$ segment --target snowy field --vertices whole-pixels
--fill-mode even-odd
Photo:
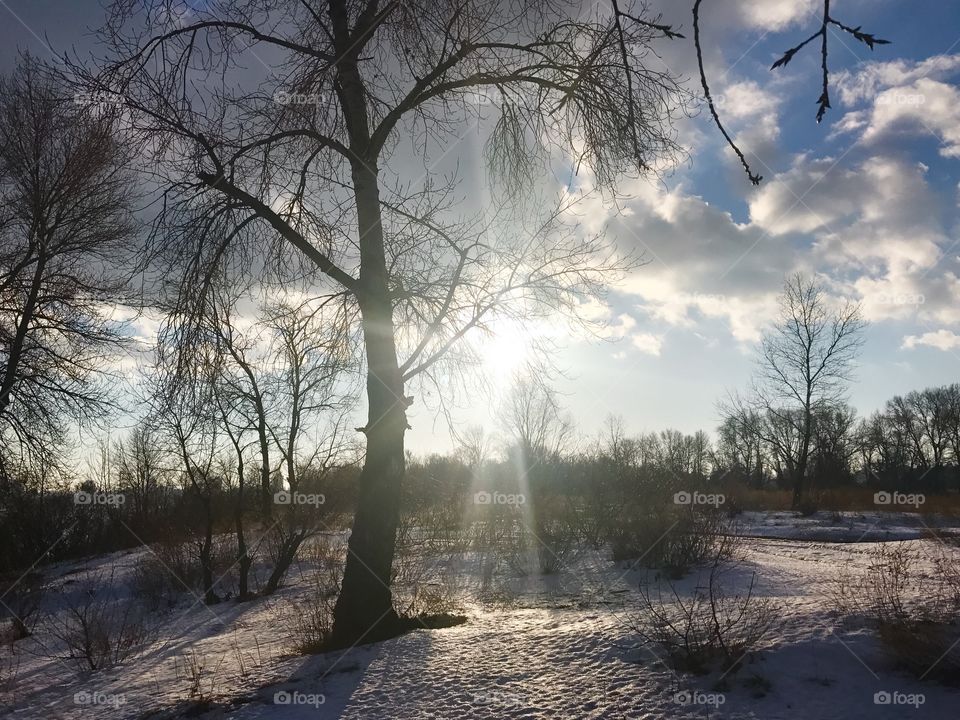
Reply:
[[[946,718],[958,716],[960,690],[913,678],[894,667],[871,627],[841,621],[830,595],[840,569],[864,569],[881,541],[927,552],[957,552],[953,545],[931,536],[934,527],[947,538],[959,529],[954,521],[900,513],[848,514],[819,513],[807,519],[791,513],[744,513],[739,520],[741,562],[730,571],[730,581],[742,590],[756,578],[756,595],[777,604],[777,629],[735,671],[695,676],[675,674],[631,629],[642,571],[605,560],[602,554],[581,556],[557,576],[512,578],[509,597],[499,602],[478,602],[466,583],[462,605],[469,621],[452,629],[416,631],[390,641],[340,652],[306,657],[292,653],[290,636],[292,603],[307,587],[295,578],[276,597],[240,604],[229,601],[210,607],[192,599],[157,617],[156,636],[148,649],[110,669],[84,674],[61,654],[41,622],[34,637],[0,648],[0,696],[8,718],[451,718],[805,718]],[[63,612],[87,572],[112,571],[115,583],[128,575],[145,549],[44,569],[46,612]],[[699,577],[695,571],[677,584],[692,589]],[[932,566],[913,568],[919,575],[933,573]]]

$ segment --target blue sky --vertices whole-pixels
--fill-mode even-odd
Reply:
[[[752,2],[705,2],[703,33],[708,71],[723,117],[764,182],[754,189],[704,114],[679,129],[692,157],[657,188],[637,187],[629,218],[610,218],[607,231],[645,251],[650,262],[611,295],[611,318],[624,317],[623,339],[614,346],[568,347],[569,369],[575,380],[563,384],[572,413],[582,427],[594,430],[608,413],[621,415],[634,432],[674,426],[686,431],[716,428],[718,398],[749,383],[753,348],[765,324],[771,320],[783,274],[797,270],[817,275],[835,297],[859,300],[870,322],[856,382],[850,386],[849,399],[863,415],[879,408],[893,394],[960,379],[960,251],[957,210],[960,115],[956,83],[960,73],[960,8],[950,2],[834,1],[833,16],[892,42],[873,51],[846,35],[830,33],[831,108],[821,125],[814,121],[820,80],[818,48],[809,46],[784,69],[770,71],[770,65],[784,51],[816,30],[822,2]],[[679,40],[666,48],[663,62],[686,77],[697,77],[689,45]],[[663,3],[665,18],[691,30],[687,3]]]
[[[717,427],[716,400],[748,383],[753,346],[772,317],[784,274],[798,270],[817,275],[834,297],[860,300],[870,323],[856,383],[850,387],[850,400],[864,415],[876,409],[892,394],[960,379],[960,230],[958,215],[960,157],[960,6],[943,1],[834,0],[833,16],[892,42],[873,51],[848,36],[830,32],[831,108],[820,126],[814,121],[820,80],[818,49],[811,44],[785,68],[770,72],[770,65],[785,50],[816,30],[823,3],[810,0],[711,0],[704,5],[702,26],[708,73],[725,121],[765,182],[753,189],[705,114],[679,123],[678,132],[690,158],[661,181],[624,182],[621,215],[599,200],[591,206],[590,220],[622,245],[643,251],[648,262],[611,291],[608,306],[590,309],[609,320],[608,342],[567,338],[553,358],[564,375],[555,382],[584,436],[596,433],[607,414],[621,415],[632,432],[673,427],[689,432]],[[99,4],[91,0],[0,0],[0,66],[9,68],[18,48],[49,57],[48,43],[58,50],[89,45],[86,29],[99,23]],[[696,78],[689,2],[660,2],[666,21],[680,26],[688,38],[657,45],[666,66],[689,79]],[[421,407],[414,412],[409,447],[417,453],[449,447],[446,424]],[[495,394],[466,398],[455,414],[457,421],[491,423],[498,405]],[[505,353],[524,336],[516,332],[498,347]],[[493,363],[507,374],[513,366]]]

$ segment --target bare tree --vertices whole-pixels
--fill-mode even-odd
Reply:
[[[760,346],[751,404],[759,408],[767,418],[767,439],[778,447],[778,455],[784,462],[793,487],[793,505],[798,508],[803,499],[808,477],[808,466],[814,439],[816,414],[841,405],[861,346],[864,324],[859,305],[848,301],[834,308],[823,287],[815,280],[796,274],[787,278],[781,298],[779,315],[773,327],[764,334]]]
[[[116,116],[80,104],[35,60],[26,55],[11,75],[0,78],[0,432],[4,467],[22,460],[41,459],[49,468],[58,464],[57,451],[68,436],[68,423],[94,420],[110,408],[110,392],[103,373],[123,342],[119,324],[111,318],[110,306],[126,296],[124,279],[118,275],[136,229],[131,215],[135,185],[125,168],[130,155],[115,137]]]
[[[506,399],[502,420],[507,436],[521,454],[521,461],[527,473],[539,466],[543,466],[557,458],[570,438],[573,427],[569,418],[564,415],[557,392],[548,385],[544,378],[524,375],[517,378]]]
[[[311,476],[313,495],[317,495],[332,468],[344,460],[347,450],[344,433],[347,414],[352,407],[345,390],[350,387],[348,374],[350,358],[349,345],[343,305],[332,302],[341,298],[335,297],[318,301],[310,300],[296,305],[282,304],[271,307],[265,324],[274,333],[274,364],[277,369],[278,401],[275,421],[270,424],[271,434],[283,464],[286,483],[292,496],[301,490],[305,476]],[[264,589],[264,594],[271,594],[278,588],[303,542],[318,529],[318,505],[301,507],[295,502],[289,502],[273,528],[276,534],[274,566]]]
[[[123,103],[130,124],[154,158],[166,192],[154,246],[180,274],[184,302],[196,303],[209,287],[212,268],[241,256],[251,270],[281,281],[312,272],[316,285],[345,294],[359,323],[367,370],[366,454],[341,594],[337,605],[333,645],[378,639],[399,630],[389,587],[404,461],[408,383],[423,381],[452,357],[447,352],[471,331],[495,328],[495,319],[570,312],[631,264],[600,239],[587,237],[566,222],[568,207],[523,226],[492,223],[457,210],[457,181],[436,182],[429,157],[444,150],[464,124],[478,122],[488,131],[487,158],[507,189],[524,188],[557,146],[608,185],[624,172],[647,172],[676,150],[670,122],[680,97],[673,77],[647,62],[650,41],[665,34],[656,24],[620,23],[607,12],[583,13],[579,2],[490,3],[356,0],[215,3],[180,17],[177,2],[114,2],[104,37],[110,48],[107,71],[87,80],[94,91],[112,93]],[[424,163],[411,173],[409,155],[399,161],[404,171],[389,171],[403,131]],[[245,69],[266,53],[272,62],[259,79]],[[478,92],[497,95],[492,111],[475,103]]]
[[[225,463],[224,476],[237,478],[234,512],[241,599],[249,598],[248,575],[252,562],[251,553],[266,541],[273,555],[273,566],[262,592],[267,595],[277,591],[303,541],[317,530],[317,508],[300,507],[294,502],[276,508],[274,490],[280,490],[285,482],[290,492],[283,497],[297,497],[301,474],[308,469],[316,481],[343,459],[345,417],[351,406],[345,397],[351,387],[349,375],[350,346],[344,305],[340,295],[306,300],[295,305],[261,298],[246,284],[219,277],[206,295],[203,307],[187,314],[172,306],[162,334],[160,352],[175,369],[181,386],[192,388],[216,408],[216,421],[226,434],[234,461]],[[260,482],[261,533],[253,548],[246,537],[244,518],[247,467],[255,470]],[[256,463],[247,463],[249,453],[255,453]]]
[[[462,463],[474,472],[479,472],[491,453],[491,438],[481,425],[471,425],[456,435],[457,443],[456,453]]]
[[[136,527],[145,528],[160,511],[165,487],[169,479],[169,461],[159,441],[158,434],[149,421],[141,420],[130,432],[126,438],[118,443],[116,448],[119,488],[131,500],[129,510],[132,514],[131,518]]]
[[[721,412],[727,413],[722,420],[718,433],[715,465],[738,475],[751,487],[761,487],[765,479],[765,458],[763,436],[763,417],[754,408],[740,407],[731,412],[731,408],[721,405]]]
[[[186,365],[177,351],[176,319],[168,319],[158,338],[156,366],[150,380],[151,422],[155,423],[165,442],[179,460],[180,478],[187,510],[199,508],[199,531],[193,543],[200,566],[204,602],[209,605],[220,602],[215,586],[213,547],[216,501],[225,484],[218,465],[223,428],[215,397],[219,359],[214,342],[194,347],[195,356]]]

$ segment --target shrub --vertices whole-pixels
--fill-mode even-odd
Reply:
[[[198,594],[204,592],[202,567],[196,543],[171,540],[154,543],[138,560],[134,568],[131,583],[131,589],[135,596],[144,600],[147,607],[153,611],[173,607],[184,593]],[[211,566],[216,588],[228,598],[236,589],[238,581],[236,569],[236,538],[232,536],[215,536],[211,545]]]
[[[922,679],[929,678],[955,684],[960,676],[960,628],[955,619],[960,603],[960,566],[954,549],[941,545],[932,556],[905,543],[896,545],[880,544],[872,551],[869,565],[862,572],[854,572],[847,568],[842,569],[832,584],[831,595],[842,618],[864,620],[875,627],[885,649],[894,662]],[[930,560],[935,571],[928,576],[921,571],[925,560]]]
[[[778,608],[767,599],[758,597],[755,592],[756,577],[754,573],[745,591],[731,594],[724,586],[724,578],[734,566],[728,562],[729,551],[720,547],[708,569],[705,583],[698,582],[691,594],[684,593],[670,580],[657,575],[653,582],[641,582],[639,607],[628,617],[628,624],[644,644],[655,646],[665,653],[665,658],[676,670],[704,674],[719,665],[724,672],[737,668],[747,654],[754,651],[775,626]]]
[[[506,562],[515,573],[553,575],[565,569],[583,549],[584,543],[576,517],[576,510],[568,499],[555,497],[535,503],[532,513],[534,518],[527,522],[521,513],[516,513],[516,522],[513,530],[503,536],[504,553]]]
[[[66,654],[65,658],[75,662],[81,669],[94,671],[117,664],[140,651],[149,643],[152,634],[147,627],[143,613],[138,605],[116,595],[112,573],[106,580],[101,572],[88,578],[78,590],[67,595],[66,607],[60,614],[49,618],[50,632],[64,647]]]
[[[16,641],[30,636],[39,617],[44,592],[44,588],[41,575],[34,573],[30,573],[5,585],[0,585],[0,598],[4,602],[0,609],[6,609],[10,617],[11,640]]]
[[[438,615],[450,612],[458,606],[458,583],[456,561],[460,553],[455,549],[448,549],[446,553],[437,554],[432,543],[419,541],[409,534],[401,538],[396,549],[392,570],[392,586],[395,604],[401,617],[414,617]]]
[[[15,646],[11,645],[4,647],[0,644],[0,697],[12,694],[15,690],[20,668],[20,655]]]
[[[292,646],[298,654],[312,654],[324,651],[332,629],[333,611],[341,584],[346,551],[338,539],[323,535],[318,535],[302,547],[303,559],[314,567],[308,575],[307,592],[303,597],[289,602],[287,617],[282,621],[292,626]]]
[[[715,510],[697,510],[687,507],[655,506],[649,508],[642,514],[630,517],[623,516],[608,524],[612,557],[614,561],[634,560],[646,567],[662,569],[675,578],[680,577],[691,567],[710,561],[720,546],[730,550],[732,545],[722,542],[727,529],[722,514]]]
[[[164,564],[160,559],[150,552],[146,552],[140,556],[133,568],[131,582],[131,591],[135,597],[143,601],[146,607],[153,612],[174,607],[182,593],[186,590],[184,586]]]
[[[918,552],[905,543],[894,545],[882,543],[871,551],[870,561],[865,571],[858,573],[852,572],[849,567],[841,568],[831,585],[829,591],[835,606],[845,618],[859,617],[873,619],[880,623],[896,622],[909,617],[907,592],[912,582],[912,569],[920,559]]]

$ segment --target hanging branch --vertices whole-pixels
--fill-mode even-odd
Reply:
[[[760,175],[753,173],[743,153],[731,137],[723,125],[716,110],[705,72],[699,29],[699,8],[702,0],[696,0],[693,7],[693,17],[694,39],[701,83],[708,106],[714,122],[727,142],[739,159],[751,183],[755,186],[759,185],[762,179]]]
[[[802,48],[817,38],[821,38],[822,91],[818,100],[817,123],[821,121],[830,106],[829,91],[828,52],[828,25],[834,25],[852,36],[858,41],[863,43],[873,50],[876,45],[889,44],[890,41],[879,38],[870,33],[861,32],[861,26],[853,27],[848,26],[833,18],[830,13],[830,0],[824,0],[824,7],[820,29],[816,32],[794,47],[789,49],[771,66],[771,70],[786,66]]]
[[[636,130],[636,123],[633,81],[631,72],[623,21],[628,20],[636,24],[660,32],[664,38],[670,39],[685,38],[682,34],[674,30],[671,26],[654,21],[647,21],[621,10],[617,0],[611,0],[612,6],[614,12],[613,17],[614,29],[617,33],[618,42],[626,80],[628,99],[628,111],[626,121],[626,130],[630,133],[634,155],[638,164],[641,169],[646,169],[646,164],[644,160]]]
[[[672,26],[654,21],[648,21],[624,11],[620,9],[617,0],[612,0],[612,5],[614,12],[614,22],[620,32],[622,40],[622,27],[621,23],[622,19],[627,19],[635,23],[660,32],[666,39],[685,39],[684,35],[674,30]]]

